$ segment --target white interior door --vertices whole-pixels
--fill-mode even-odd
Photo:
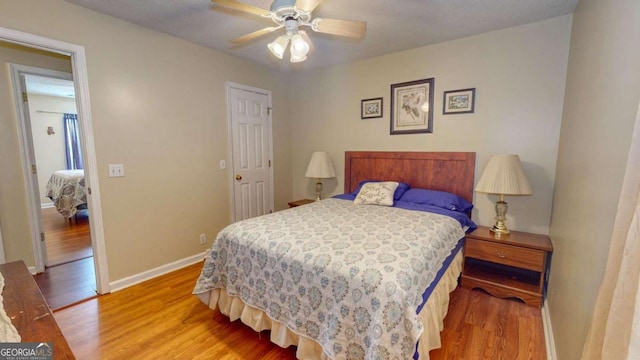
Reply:
[[[33,240],[35,264],[37,272],[44,272],[44,266],[48,263],[45,239],[40,210],[40,195],[36,160],[32,134],[31,117],[29,108],[27,86],[25,76],[29,71],[42,75],[46,74],[50,76],[70,80],[72,74],[59,72],[51,70],[35,68],[13,64],[11,64],[10,68],[17,79],[17,86],[14,90],[21,106],[18,110],[21,114],[19,124],[21,131],[22,138],[21,147],[27,170],[26,185],[29,204],[28,208],[30,213],[30,222]]]
[[[270,105],[271,95],[268,91],[235,84],[228,84],[231,145],[232,164],[231,173],[233,185],[233,222],[273,212],[273,177],[271,163],[272,154]]]

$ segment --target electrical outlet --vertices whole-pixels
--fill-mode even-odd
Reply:
[[[200,234],[200,239],[199,241],[201,245],[203,245],[207,243],[207,240],[206,235],[207,234],[204,233]]]

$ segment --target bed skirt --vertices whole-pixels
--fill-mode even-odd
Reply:
[[[305,336],[299,335],[290,330],[283,324],[270,318],[267,314],[260,310],[245,304],[239,297],[229,295],[220,289],[216,289],[208,292],[196,295],[213,310],[218,307],[221,313],[229,317],[230,321],[240,320],[257,332],[271,330],[270,340],[281,347],[286,348],[292,345],[297,346],[296,357],[302,359],[326,360],[331,359],[324,352],[321,346],[315,341]],[[462,251],[459,251],[452,262],[431,294],[419,315],[424,327],[419,343],[419,360],[429,360],[429,350],[441,347],[440,333],[444,327],[443,321],[448,311],[450,294],[457,286],[463,260]]]

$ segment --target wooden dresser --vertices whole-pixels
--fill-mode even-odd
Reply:
[[[40,290],[25,264],[21,261],[0,264],[0,271],[4,279],[5,284],[2,294],[5,311],[20,335],[22,342],[39,342],[52,343],[54,359],[75,359],[73,354]]]

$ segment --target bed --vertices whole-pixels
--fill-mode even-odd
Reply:
[[[462,266],[462,246],[466,227],[475,226],[468,217],[470,208],[455,212],[469,220],[468,225],[441,211],[434,213],[411,208],[416,204],[403,208],[395,206],[405,202],[397,198],[392,206],[353,205],[364,180],[376,179],[410,184],[412,189],[430,189],[454,194],[470,203],[472,199],[475,167],[475,153],[409,152],[345,152],[344,195],[232,224],[221,231],[205,257],[205,264],[193,292],[212,309],[218,309],[233,321],[239,319],[256,331],[271,330],[271,341],[282,347],[297,345],[296,356],[300,359],[429,359],[429,350],[440,347],[440,333],[448,307],[449,293],[455,289]]]
[[[66,218],[71,218],[76,214],[78,210],[86,209],[87,205],[87,192],[84,173],[84,170],[57,170],[51,176],[46,187],[46,196],[52,200],[58,212]]]

